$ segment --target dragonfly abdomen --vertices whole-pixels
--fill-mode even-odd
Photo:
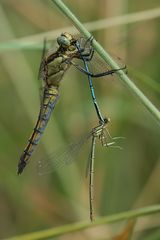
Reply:
[[[32,154],[36,148],[47,125],[49,119],[54,108],[59,97],[59,93],[57,88],[53,87],[46,87],[45,91],[44,92],[43,100],[41,104],[41,107],[37,122],[34,129],[32,134],[25,149],[24,149],[23,153],[20,158],[20,160],[18,166],[18,174],[20,174],[22,173]]]

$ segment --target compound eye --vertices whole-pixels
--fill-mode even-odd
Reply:
[[[70,46],[70,40],[68,39],[64,36],[61,36],[57,38],[57,42],[59,45],[60,46],[66,47]]]
[[[110,118],[107,118],[105,116],[103,120],[106,125],[109,121],[110,123]]]

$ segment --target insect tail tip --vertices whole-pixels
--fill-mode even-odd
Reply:
[[[17,174],[20,175],[23,171],[26,165],[26,161],[22,160],[21,159],[18,165],[18,167]]]
[[[20,166],[18,166],[17,174],[20,175],[23,171],[24,167]]]

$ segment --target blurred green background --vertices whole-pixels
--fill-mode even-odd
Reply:
[[[72,67],[65,76],[60,88],[61,96],[39,146],[34,154],[30,163],[20,177],[16,173],[17,163],[31,133],[37,118],[39,110],[39,89],[40,83],[37,79],[42,49],[43,37],[42,33],[55,41],[55,30],[61,31],[72,24],[64,17],[50,1],[34,0],[0,0],[0,107],[1,111],[0,124],[0,239],[70,223],[89,219],[88,188],[88,182],[85,178],[85,169],[90,147],[89,143],[85,146],[73,164],[49,175],[39,176],[37,172],[37,163],[39,159],[46,159],[48,154],[62,148],[68,143],[78,139],[88,132],[98,123],[91,100],[87,78]],[[103,113],[111,118],[111,122],[108,127],[111,136],[121,136],[126,138],[119,144],[123,147],[122,151],[115,149],[104,149],[98,143],[96,150],[95,175],[95,207],[96,217],[125,211],[136,208],[159,203],[160,199],[159,183],[160,167],[159,159],[160,139],[159,125],[148,112],[116,77],[105,79],[94,79],[97,98]],[[67,0],[65,2],[82,22],[91,22],[103,19],[112,18],[110,27],[103,27],[99,24],[99,30],[94,30],[94,23],[91,32],[104,47],[123,59],[128,68],[128,75],[159,109],[160,91],[160,69],[159,65],[160,59],[160,19],[153,14],[153,18],[128,24],[128,17],[124,24],[111,26],[115,17],[147,10],[146,16],[149,18],[151,10],[159,7],[159,0],[129,0],[98,0],[79,1]],[[98,228],[65,236],[58,239],[110,239],[110,235],[116,235],[124,226],[120,224]],[[160,239],[160,231],[158,235],[159,220],[158,215],[142,219],[138,224],[133,239]],[[13,40],[17,40],[17,45],[25,42],[27,44],[33,40],[37,44],[20,49],[16,49]],[[53,35],[48,31],[53,31]]]

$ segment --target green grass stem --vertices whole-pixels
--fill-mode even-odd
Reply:
[[[70,224],[58,227],[53,228],[46,230],[41,230],[41,231],[14,237],[5,240],[38,240],[56,237],[62,235],[69,233],[78,231],[97,226],[105,224],[109,224],[114,223],[119,221],[131,219],[144,216],[147,215],[158,213],[160,212],[160,205],[152,205],[154,206],[150,206],[134,210],[120,213],[108,216],[102,217],[98,219],[92,223],[88,221]]]

